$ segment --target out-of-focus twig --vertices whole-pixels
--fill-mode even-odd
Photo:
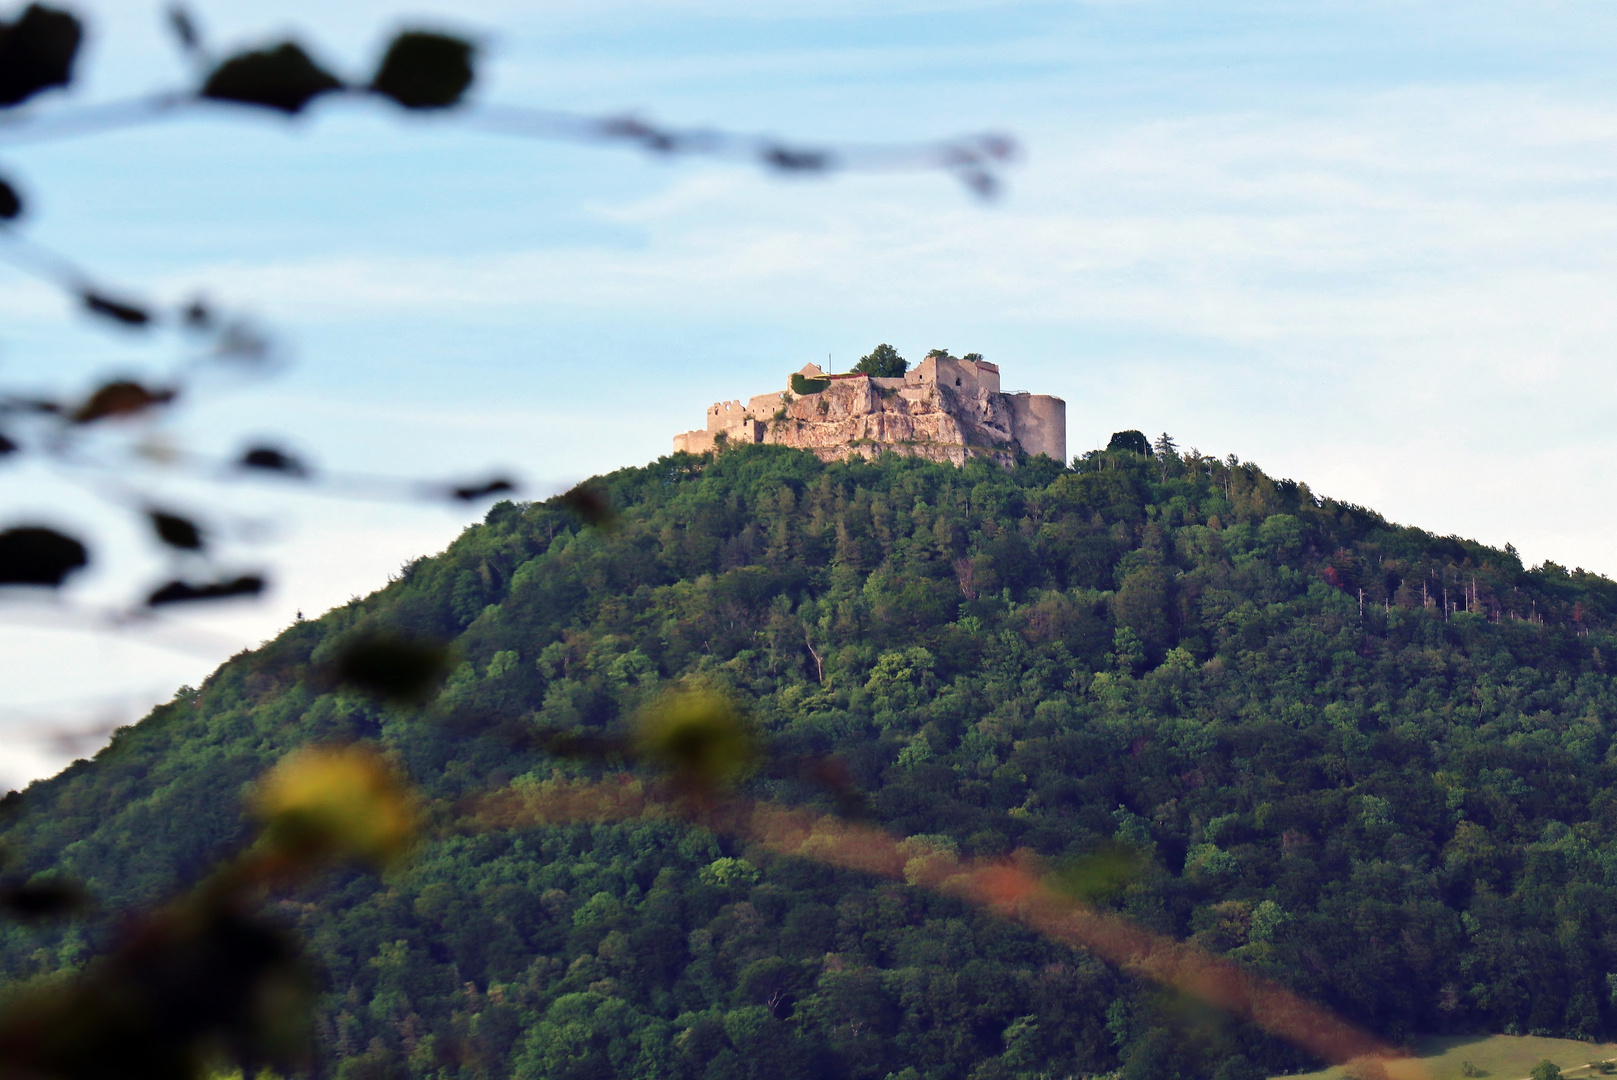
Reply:
[[[1329,1062],[1402,1058],[1406,1055],[1301,995],[1192,944],[1145,929],[1115,913],[1095,908],[1052,887],[1035,857],[1024,853],[1002,861],[947,856],[874,826],[811,811],[737,798],[716,803],[679,798],[628,774],[601,781],[553,781],[506,788],[475,800],[462,818],[464,828],[483,829],[645,818],[681,819],[750,842],[776,855],[805,858],[851,871],[897,880],[951,895],[1067,945],[1087,950],[1126,971],[1211,1005]]]
[[[988,132],[917,143],[810,143],[707,127],[676,127],[631,114],[594,115],[516,105],[486,104],[469,106],[451,114],[471,130],[532,139],[634,147],[661,156],[704,157],[755,165],[773,173],[802,175],[860,171],[865,173],[939,171],[954,175],[978,196],[991,197],[1001,190],[1001,170],[1019,156],[1017,141],[1004,133]],[[81,108],[0,115],[0,147],[27,145],[82,137],[174,119],[193,109],[218,107],[197,92],[171,91]],[[329,92],[338,97],[365,94],[364,87]]]

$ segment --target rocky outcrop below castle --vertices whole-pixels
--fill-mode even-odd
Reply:
[[[872,458],[887,451],[961,465],[970,457],[983,457],[1008,466],[1021,454],[1044,454],[1061,463],[1066,461],[1065,401],[1054,396],[1001,392],[998,366],[981,360],[933,356],[899,378],[880,378],[861,374],[827,375],[811,363],[791,378],[787,390],[712,405],[708,410],[706,428],[674,436],[675,452],[705,453],[726,445],[767,443],[805,449],[826,460],[840,460],[852,454]]]

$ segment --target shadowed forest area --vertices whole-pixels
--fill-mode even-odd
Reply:
[[[321,971],[316,1026],[324,1072],[360,1078],[859,1077],[1213,1076],[1235,1080],[1318,1066],[1297,1048],[945,894],[784,856],[678,819],[490,823],[482,801],[620,773],[630,718],[673,686],[703,686],[739,704],[763,746],[745,793],[882,825],[931,859],[1007,858],[1116,871],[1079,877],[1083,899],[1276,979],[1391,1041],[1479,1031],[1612,1040],[1617,811],[1607,757],[1617,704],[1609,675],[1617,586],[1603,578],[1403,526],[1244,464],[1177,452],[1165,437],[1155,447],[1097,451],[1067,467],[1046,459],[956,469],[893,456],[836,465],[774,446],[668,458],[591,482],[616,515],[590,529],[561,501],[497,505],[443,554],[408,564],[387,587],[242,654],[65,773],[11,798],[3,839],[20,879],[77,881],[100,906],[68,923],[4,926],[0,956],[11,979],[35,988],[79,970],[115,939],[115,912],[151,905],[202,875],[251,833],[242,792],[292,748],[333,741],[374,747],[421,792],[426,836],[412,860],[382,877],[343,870],[283,894],[268,913],[303,939]],[[426,706],[388,705],[321,676],[346,648],[377,634],[454,643],[440,692]]]

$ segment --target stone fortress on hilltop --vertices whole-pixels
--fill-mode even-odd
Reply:
[[[933,354],[900,377],[884,378],[858,373],[828,375],[811,363],[792,376],[786,390],[715,404],[708,409],[705,428],[673,436],[673,451],[698,454],[735,444],[776,444],[807,450],[830,462],[856,454],[870,459],[888,451],[961,465],[970,457],[982,457],[1009,467],[1020,453],[1066,462],[1065,400],[1053,396],[1001,392],[999,367],[973,356],[963,359]]]

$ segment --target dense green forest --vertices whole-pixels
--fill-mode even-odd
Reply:
[[[776,761],[840,759],[876,821],[974,856],[1033,850],[1053,864],[1127,844],[1143,868],[1103,901],[1142,924],[1233,957],[1393,1039],[1432,1032],[1495,1031],[1610,1038],[1617,1034],[1617,812],[1609,753],[1617,703],[1605,656],[1617,657],[1617,585],[1601,577],[1400,526],[1244,464],[1176,452],[1165,438],[1154,452],[1097,451],[1076,462],[954,468],[898,457],[830,464],[775,446],[669,458],[597,480],[620,514],[613,530],[584,527],[560,502],[497,505],[443,554],[411,563],[382,591],[283,632],[117,735],[107,750],[12,799],[2,838],[18,871],[76,878],[99,900],[98,912],[66,924],[0,929],[0,962],[13,980],[78,969],[115,937],[117,912],[156,901],[196,877],[244,836],[243,788],[290,748],[315,740],[362,740],[386,749],[430,801],[433,833],[408,866],[383,878],[352,871],[274,905],[325,966],[320,1026],[329,1070],[344,1080],[379,1078],[992,1078],[1100,1075],[1242,1079],[1308,1067],[1301,1053],[948,897],[798,859],[762,857],[736,842],[669,820],[475,830],[460,817],[466,799],[511,783],[606,771],[611,764],[550,757],[533,731],[612,731],[668,685],[694,677],[728,688],[750,713]],[[430,708],[388,707],[317,676],[342,643],[376,629],[454,640],[456,666]],[[767,763],[747,784],[756,796],[837,810],[832,793]]]

